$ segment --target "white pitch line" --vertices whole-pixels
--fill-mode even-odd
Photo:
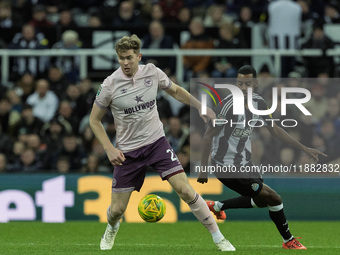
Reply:
[[[172,246],[183,247],[193,247],[195,246],[194,242],[193,244],[166,244],[134,243],[116,243],[115,246],[144,246],[165,247]],[[2,246],[53,246],[53,245],[46,243],[3,243]],[[281,248],[281,245],[234,245],[237,247],[247,247],[252,248],[250,247],[267,248]],[[74,246],[99,246],[99,243],[87,243],[89,244],[83,243],[68,243],[66,244],[60,243],[57,245]],[[316,248],[316,249],[320,248],[327,249],[340,249],[340,246],[307,246],[307,248],[312,248],[310,249]]]

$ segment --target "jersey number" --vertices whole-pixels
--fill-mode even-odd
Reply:
[[[172,150],[174,149],[167,149],[166,153],[167,151],[167,153],[171,153],[171,160],[174,161],[178,160],[178,159],[174,151]]]

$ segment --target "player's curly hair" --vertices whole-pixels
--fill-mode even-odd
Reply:
[[[118,55],[121,52],[125,52],[132,49],[136,54],[140,52],[141,42],[140,38],[136,35],[134,34],[130,36],[125,36],[120,39],[116,44],[115,48]]]

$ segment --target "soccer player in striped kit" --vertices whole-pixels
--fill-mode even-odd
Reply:
[[[317,161],[319,155],[327,156],[319,151],[305,146],[293,138],[288,133],[271,121],[272,117],[269,115],[262,116],[256,115],[250,111],[245,104],[245,114],[233,115],[233,98],[230,93],[223,101],[222,107],[219,105],[215,110],[218,119],[230,120],[236,125],[215,125],[215,127],[209,126],[204,135],[201,148],[201,166],[208,166],[209,155],[211,154],[212,165],[224,166],[228,167],[233,166],[238,171],[234,171],[214,173],[219,180],[227,187],[240,194],[241,196],[221,201],[207,201],[210,210],[215,214],[218,219],[227,219],[224,210],[240,208],[268,207],[270,217],[275,224],[283,239],[283,243],[282,247],[285,249],[306,249],[290,232],[286,218],[283,209],[283,204],[280,196],[272,189],[268,185],[264,184],[261,174],[257,171],[253,172],[242,172],[242,168],[247,167],[252,167],[251,156],[251,142],[250,138],[253,128],[258,120],[263,122],[266,126],[271,135],[292,146],[305,152],[312,160]],[[252,87],[253,89],[257,86],[256,71],[251,65],[245,65],[238,70],[237,79],[237,85],[242,91],[245,98],[245,102],[247,102],[247,91],[248,87]],[[268,110],[266,102],[261,96],[253,93],[252,98],[252,103],[255,109],[262,110]],[[197,181],[202,184],[208,181],[208,171],[200,171]],[[248,120],[255,121],[249,126]]]

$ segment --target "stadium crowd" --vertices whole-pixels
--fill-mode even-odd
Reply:
[[[243,0],[133,0],[129,1],[107,0],[72,0],[68,1],[46,0],[0,0],[0,28],[12,37],[0,36],[0,49],[68,49],[93,48],[92,44],[82,31],[89,29],[116,30],[134,28],[141,28],[142,47],[150,49],[172,49],[177,47],[185,49],[251,49],[251,29],[254,24],[263,23],[267,28],[262,37],[265,48],[302,48],[327,50],[339,44],[327,36],[323,29],[325,24],[340,24],[340,4],[333,0],[299,0],[295,1]],[[71,55],[63,57],[19,57],[11,59],[10,80],[8,84],[0,84],[0,173],[28,172],[91,173],[110,173],[113,169],[102,147],[95,138],[89,126],[89,116],[99,83],[110,73],[97,77],[79,78],[79,58]],[[313,113],[312,117],[302,115],[295,109],[289,110],[287,116],[298,120],[299,126],[286,130],[296,139],[327,154],[328,158],[321,158],[321,163],[340,161],[340,155],[337,149],[340,143],[340,104],[339,69],[333,57],[323,56],[301,58],[291,57],[282,59],[282,79],[279,83],[273,82],[275,76],[265,64],[258,72],[259,84],[258,92],[270,103],[272,86],[305,87],[311,91],[313,97],[305,106]],[[200,160],[199,146],[204,131],[190,129],[190,109],[172,100],[160,92],[157,104],[166,135],[187,173]],[[203,57],[185,56],[183,60],[185,71],[184,81],[188,82],[190,77],[215,78],[235,78],[239,66],[252,63],[250,57]],[[269,135],[265,129],[258,129],[253,140],[253,160],[255,164],[286,165],[311,163],[306,156],[289,147],[283,147]],[[175,81],[176,60],[172,57],[143,57],[142,63],[154,63]],[[282,27],[275,3],[288,4],[287,8],[280,8],[279,12],[289,12],[292,16],[297,9],[296,19],[292,18],[289,22],[296,22]],[[111,141],[115,143],[115,129],[113,116],[108,111],[104,124]],[[302,27],[301,31],[295,32],[281,33],[293,27]],[[180,38],[170,31],[182,31]],[[314,78],[309,81],[301,78]]]

